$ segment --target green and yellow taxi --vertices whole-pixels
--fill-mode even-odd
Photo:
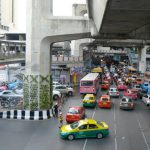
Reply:
[[[71,124],[63,125],[60,130],[60,134],[61,138],[71,140],[83,138],[97,138],[99,139],[104,137],[108,135],[109,135],[109,126],[104,122],[97,122],[96,120],[92,119],[84,119],[86,120],[81,120],[73,123]]]
[[[93,94],[86,94],[83,99],[83,106],[86,107],[95,107],[97,102],[96,101],[96,96]]]

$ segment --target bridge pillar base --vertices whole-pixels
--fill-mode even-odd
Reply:
[[[138,61],[139,59],[139,70],[142,74],[143,73],[146,71],[146,54],[147,48],[150,46],[146,45],[140,50],[139,50],[138,54],[139,53],[138,55],[139,57]]]
[[[46,110],[51,108],[53,104],[52,93],[52,79],[51,75],[44,76],[42,75],[24,75],[24,107],[25,109],[34,110]]]

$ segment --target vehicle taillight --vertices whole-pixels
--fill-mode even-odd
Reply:
[[[133,103],[131,103],[130,106],[133,107]]]

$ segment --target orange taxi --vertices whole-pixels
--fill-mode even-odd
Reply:
[[[111,108],[112,104],[112,103],[111,99],[109,95],[102,95],[99,101],[99,107],[102,108]]]

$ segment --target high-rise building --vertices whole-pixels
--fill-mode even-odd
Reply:
[[[25,18],[26,12],[26,0],[0,0],[0,34],[6,33],[8,32],[23,33],[27,32],[25,31],[26,27],[26,16]]]

